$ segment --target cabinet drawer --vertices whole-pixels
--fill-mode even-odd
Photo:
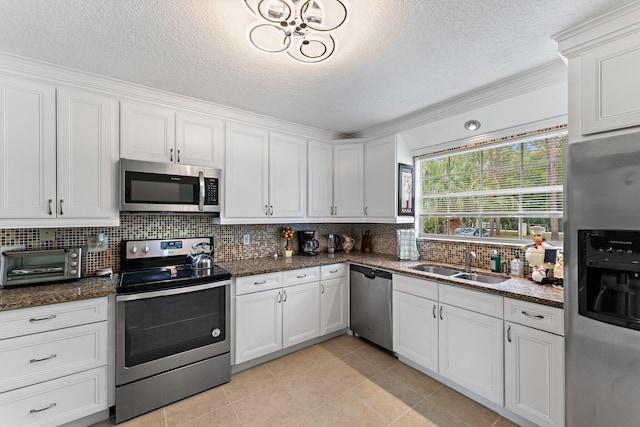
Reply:
[[[48,305],[0,312],[0,339],[20,336],[67,327],[107,320],[107,297],[96,298]]]
[[[503,297],[490,293],[439,283],[439,302],[444,303],[491,316],[499,318],[503,318]]]
[[[346,275],[347,267],[346,263],[339,263],[337,264],[333,264],[321,266],[321,279],[326,280],[339,277],[342,277]]]
[[[320,271],[319,267],[311,267],[313,268],[300,269],[296,270],[286,271],[283,273],[284,279],[284,287],[307,283],[316,282],[320,280]]]
[[[564,314],[562,309],[511,298],[505,298],[504,302],[505,310],[504,316],[505,320],[564,336]]]
[[[11,426],[57,426],[98,412],[107,409],[106,367],[102,367],[23,388],[0,394],[0,418],[2,425]]]
[[[71,374],[81,371],[102,366],[107,364],[107,321],[24,336],[0,341],[0,392],[6,391]]]
[[[399,291],[436,301],[438,300],[438,283],[433,281],[412,277],[395,274],[393,276],[393,288],[395,291]]]
[[[266,290],[274,289],[282,287],[283,277],[281,272],[273,273],[241,277],[236,279],[236,295],[241,295]]]

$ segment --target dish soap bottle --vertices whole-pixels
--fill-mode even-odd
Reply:
[[[514,258],[514,259],[511,260],[511,275],[513,276],[522,277],[524,274],[524,266],[522,260],[520,259],[518,254],[516,254]]]
[[[501,267],[500,256],[497,251],[498,250],[494,250],[492,256],[491,254],[490,263],[490,267],[492,272],[498,272],[498,274],[501,270]]]

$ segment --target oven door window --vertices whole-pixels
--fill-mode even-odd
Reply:
[[[198,177],[182,176],[136,172],[126,172],[125,177],[125,203],[132,203],[171,204],[192,204],[197,205],[199,201],[199,184]]]
[[[128,301],[124,302],[125,306],[125,366],[130,367],[225,340],[225,285],[214,288],[191,292]]]

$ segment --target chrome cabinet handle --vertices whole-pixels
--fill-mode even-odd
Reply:
[[[544,319],[544,316],[542,315],[532,314],[525,311],[521,311],[522,314],[526,316],[538,319]]]
[[[254,282],[254,285],[261,285],[266,283],[266,280],[262,280],[264,281]]]
[[[30,412],[31,414],[41,412],[52,408],[56,406],[56,403],[54,402],[48,406],[40,409],[31,409]]]
[[[29,321],[32,322],[37,322],[41,321],[50,320],[56,318],[56,316],[57,315],[53,314],[52,315],[44,317],[36,318],[30,318]]]
[[[278,294],[278,303],[281,303],[282,301],[282,295],[280,291]]]
[[[436,311],[436,306],[434,303],[432,313],[433,313],[433,317],[436,318],[437,318]]]
[[[305,274],[303,275],[299,275],[295,278],[299,279],[302,279],[307,277],[307,275]]]
[[[268,216],[269,212],[268,209],[268,205],[265,205],[265,210],[264,208],[265,214],[265,216]]]
[[[270,208],[270,216],[274,215],[273,214],[273,205],[271,205]]]
[[[180,149],[178,149],[177,152],[177,161],[179,164],[180,160]]]
[[[511,325],[508,325],[507,328],[507,336],[508,342],[512,342],[511,335]]]
[[[284,297],[283,301],[286,302],[287,300],[287,295],[286,291],[283,291]]]
[[[324,294],[325,290],[325,288],[323,284],[321,284],[321,294]]]
[[[60,199],[60,207],[59,211],[60,215],[63,215],[63,199]]]
[[[339,270],[337,269],[335,270],[330,270],[330,274],[336,274]]]
[[[52,201],[53,203],[52,199],[48,199],[48,214],[51,215],[52,215]]]
[[[443,316],[442,311],[443,313],[443,308],[441,305],[439,310],[440,318],[442,320],[443,320]]]
[[[334,209],[332,205],[330,208],[330,216],[333,216],[334,212]]]
[[[170,161],[173,162],[173,148],[170,148]]]
[[[38,359],[32,359],[31,358],[30,363],[35,363],[52,359],[58,356],[56,355],[58,354],[52,354],[49,356],[44,358]]]
[[[365,213],[364,211],[366,217],[368,214],[368,208],[369,207],[365,206]]]
[[[337,216],[338,214],[337,206],[335,206],[334,209],[334,215]]]

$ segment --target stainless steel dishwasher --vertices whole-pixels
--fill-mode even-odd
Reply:
[[[350,328],[356,334],[392,352],[392,274],[386,271],[355,265],[350,265]]]

